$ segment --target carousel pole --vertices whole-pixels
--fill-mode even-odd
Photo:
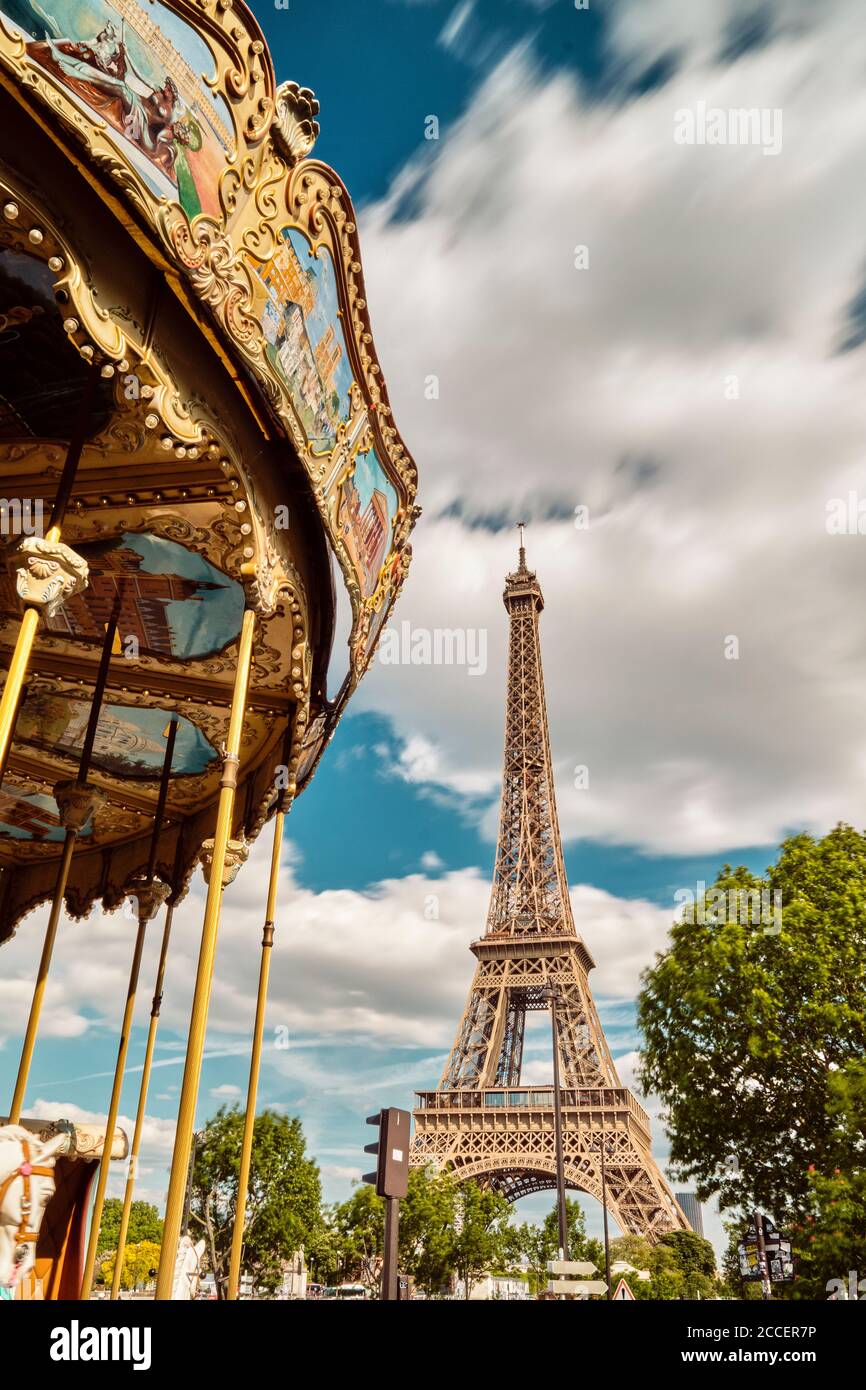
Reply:
[[[254,609],[246,608],[243,617],[214,839],[214,844],[191,1015],[187,1050],[165,1214],[156,1296],[160,1300],[171,1300],[177,1244],[179,1240],[210,998],[221,906],[226,850],[232,827],[241,738],[252,660],[255,619]]]
[[[93,788],[89,787],[87,781],[117,628],[120,595],[118,594],[106,630],[76,780],[71,783],[58,783],[55,789],[65,827],[65,839],[31,1005],[8,1122],[15,1125],[19,1122],[28,1080],[57,932],[77,837],[95,807]]]
[[[118,1114],[147,925],[164,899],[154,888],[154,878],[159,841],[162,828],[178,722],[174,717],[168,726],[166,747],[156,810],[152,830],[149,861],[145,878],[138,897],[138,924],[123,1016],[114,1078],[98,1174],[96,1193],[91,1217],[90,1234],[80,1294],[82,1300],[89,1299],[92,1283],[104,1204],[114,1132]]]
[[[238,1292],[255,1118],[270,967],[274,935],[276,903],[284,822],[294,794],[294,787],[290,786],[280,794],[274,825],[274,833],[266,913],[261,950],[260,970],[241,1154],[239,1179],[232,1239],[227,1298],[236,1301]]]
[[[129,1160],[129,1168],[120,1225],[111,1294],[112,1301],[118,1299],[129,1223],[132,1199],[137,1173],[137,1165],[147,1101],[155,1042],[159,1019],[175,903],[173,898],[167,906],[151,1012],[133,1137]],[[175,878],[177,873],[180,854],[181,836],[179,836],[175,868]]]
[[[0,782],[5,772],[19,706],[19,701],[39,623],[40,608],[51,606],[40,596],[29,601],[25,598],[25,608],[0,701]],[[54,501],[47,531],[40,545],[58,548],[63,524],[88,430],[97,385],[100,378],[100,368],[95,364],[90,367]]]

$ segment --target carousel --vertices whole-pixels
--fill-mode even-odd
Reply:
[[[117,1295],[163,989],[171,974],[171,917],[200,865],[207,888],[166,1206],[157,1298],[173,1298],[187,1255],[182,1218],[222,902],[260,832],[272,835],[271,875],[262,902],[263,935],[229,1296],[237,1297],[245,1206],[284,819],[313,775],[345,705],[369,664],[409,565],[416,469],[396,429],[372,339],[353,206],[339,176],[311,155],[319,130],[314,93],[291,82],[280,84],[254,16],[237,0],[0,0],[0,668],[0,941],[33,929],[31,909],[50,904],[13,1093],[0,1103],[0,1294],[6,1298],[89,1298],[110,1161],[127,1159],[127,1181],[113,1295]],[[62,918],[121,908],[129,933],[129,981],[105,1123],[97,1128],[28,1117],[28,1083]],[[146,931],[162,933],[148,1032],[134,1133],[118,1130],[117,1117]]]

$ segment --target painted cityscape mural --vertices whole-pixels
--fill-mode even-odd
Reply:
[[[385,472],[375,449],[357,455],[353,467],[338,484],[337,521],[339,532],[358,576],[363,596],[369,598],[375,593],[382,567],[391,548],[392,531],[398,505],[397,495]]]
[[[164,761],[166,729],[170,716],[161,709],[107,704],[100,713],[93,753],[93,764],[111,775],[127,778],[152,779],[160,775]],[[41,691],[28,694],[21,708],[16,728],[16,736],[21,743],[75,755],[82,746],[90,710],[89,702]],[[173,769],[176,774],[199,774],[218,758],[216,751],[196,725],[181,715],[174,752]]]
[[[65,840],[65,831],[61,822],[57,805],[52,797],[41,793],[26,793],[16,788],[3,784],[0,788],[0,837],[46,843],[59,842]],[[78,833],[81,839],[92,835],[92,824],[90,819]]]
[[[136,169],[154,194],[179,202],[191,219],[201,211],[219,216],[218,178],[234,148],[232,118],[224,100],[210,91],[204,79],[214,75],[214,57],[200,36],[182,19],[156,0],[0,0],[0,12],[25,36],[27,55],[63,86],[77,104],[107,122],[114,143]]]
[[[315,453],[327,453],[334,447],[339,424],[349,418],[350,390],[353,378],[343,329],[338,312],[339,305],[334,265],[330,252],[322,246],[314,255],[304,235],[295,228],[282,228],[279,247],[271,259],[263,264],[248,259],[254,278],[256,310],[267,344],[266,353],[276,373],[285,386]]]
[[[245,602],[241,585],[208,562],[206,558],[167,538],[140,533],[126,533],[106,543],[77,547],[88,564],[90,574],[87,591],[70,597],[48,624],[52,631],[102,642],[106,626],[119,597],[118,632],[123,645],[133,637],[141,651],[175,659],[198,658],[220,651],[238,636]]]

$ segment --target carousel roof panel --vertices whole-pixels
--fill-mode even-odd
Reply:
[[[171,268],[166,280],[225,359],[237,386],[300,460],[350,595],[353,618],[345,699],[367,667],[408,565],[416,483],[415,467],[394,425],[384,379],[373,348],[354,213],[348,193],[335,172],[309,157],[319,131],[314,94],[292,82],[277,86],[269,53],[256,21],[241,0],[0,0],[0,81],[37,118],[157,265]]]

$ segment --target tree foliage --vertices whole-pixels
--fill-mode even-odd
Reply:
[[[307,1155],[300,1121],[265,1109],[255,1120],[241,1272],[251,1277],[259,1293],[272,1293],[281,1280],[283,1264],[314,1238],[320,1224],[321,1188],[318,1167]],[[215,1278],[219,1298],[224,1298],[236,1206],[244,1116],[238,1107],[222,1107],[207,1125],[197,1145],[193,1175],[191,1213],[193,1224],[206,1238],[209,1264]]]
[[[128,1291],[148,1285],[154,1277],[150,1271],[158,1269],[160,1254],[160,1246],[154,1242],[147,1240],[125,1245],[123,1265],[121,1273],[120,1286],[122,1290]],[[105,1260],[101,1261],[101,1272],[105,1286],[110,1286],[113,1280],[116,1260],[116,1250],[112,1250]]]
[[[664,1234],[654,1246],[642,1237],[630,1235],[617,1238],[611,1242],[611,1263],[625,1261],[637,1270],[650,1272],[649,1281],[626,1275],[629,1287],[637,1300],[707,1299],[716,1297],[719,1291],[714,1250],[710,1242],[693,1232],[678,1231]],[[619,1281],[614,1274],[613,1285]]]
[[[551,1276],[547,1269],[548,1262],[559,1257],[559,1233],[558,1212],[555,1205],[540,1226],[533,1223],[522,1223],[516,1231],[517,1251],[526,1259],[529,1269],[531,1291],[538,1293],[545,1288]],[[587,1237],[584,1213],[578,1201],[566,1197],[566,1220],[570,1260],[592,1262],[600,1272],[604,1270],[604,1248],[600,1241]]]
[[[162,1238],[163,1223],[156,1206],[144,1201],[136,1200],[131,1203],[126,1245],[147,1241],[160,1245]],[[119,1198],[108,1198],[104,1204],[97,1250],[98,1254],[108,1251],[115,1251],[118,1244],[123,1203]]]
[[[455,1274],[470,1286],[484,1273],[509,1268],[517,1256],[516,1232],[510,1221],[511,1207],[500,1194],[484,1192],[474,1183],[458,1186],[450,1175],[420,1168],[410,1171],[408,1193],[400,1206],[398,1259],[401,1272],[412,1277],[415,1285],[434,1297],[448,1288]],[[384,1202],[370,1185],[362,1184],[344,1202],[327,1209],[321,1231],[311,1246],[310,1265],[320,1282],[362,1282],[372,1293],[379,1289],[384,1241]]]
[[[777,863],[761,878],[725,865],[714,885],[728,896],[741,890],[781,894],[781,931],[770,921],[741,920],[748,914],[719,908],[719,895],[707,894],[702,908],[673,926],[670,947],[644,976],[638,1012],[645,1039],[642,1085],[664,1099],[672,1138],[671,1159],[679,1176],[694,1182],[701,1198],[718,1189],[722,1206],[765,1210],[781,1225],[806,1218],[835,1199],[813,1175],[830,1180],[836,1167],[853,1181],[862,1160],[862,1142],[837,1122],[834,1088],[854,1086],[866,1054],[866,836],[842,824],[820,840],[801,834],[784,841]]]

